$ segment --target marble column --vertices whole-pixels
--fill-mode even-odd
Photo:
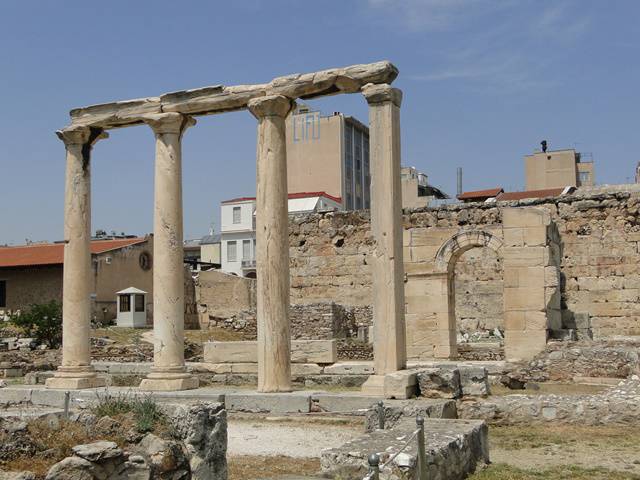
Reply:
[[[184,270],[181,142],[184,131],[196,122],[190,117],[174,112],[147,115],[142,118],[152,129],[156,139],[153,271],[154,364],[150,374],[140,383],[140,389],[155,391],[171,391],[198,388],[198,379],[187,372],[184,359]]]
[[[371,228],[375,243],[371,258],[373,286],[374,358],[375,373],[363,386],[363,391],[369,393],[384,394],[384,375],[403,369],[406,365],[406,356],[404,288],[404,273],[402,239],[402,199],[400,169],[401,163],[400,140],[400,108],[402,97],[401,91],[386,84],[367,84],[361,90],[369,105],[371,186]]]
[[[90,345],[91,305],[91,294],[94,283],[92,274],[90,242],[91,238],[91,196],[90,159],[92,147],[97,140],[109,136],[101,129],[75,126],[66,128],[57,132],[58,137],[64,142],[66,150],[66,165],[64,229],[63,308],[63,330],[62,363],[53,377],[46,381],[46,388],[63,389],[73,389],[92,388],[106,385],[103,378],[98,378],[91,364]]]
[[[291,346],[289,316],[289,291],[290,287],[289,266],[288,216],[287,166],[285,132],[285,119],[294,104],[289,98],[278,95],[257,98],[250,101],[248,107],[252,114],[258,119],[257,158],[256,246],[258,357],[258,392],[291,392]]]

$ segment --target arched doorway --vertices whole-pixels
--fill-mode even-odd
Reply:
[[[445,242],[437,252],[435,260],[435,277],[440,279],[442,283],[441,289],[443,300],[447,307],[447,315],[438,316],[438,331],[441,332],[440,352],[436,352],[436,356],[445,356],[449,358],[457,358],[457,340],[458,332],[456,322],[456,314],[455,307],[456,303],[455,272],[456,264],[465,253],[474,248],[486,248],[494,252],[497,258],[502,258],[503,241],[489,232],[482,230],[473,230],[458,233]]]

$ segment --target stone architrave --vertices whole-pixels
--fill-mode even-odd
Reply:
[[[108,136],[102,129],[83,127],[70,127],[57,132],[58,137],[64,142],[66,150],[66,168],[64,230],[63,309],[63,332],[62,363],[53,377],[46,381],[47,388],[62,389],[73,389],[92,388],[106,385],[103,378],[98,378],[91,364],[90,347],[90,318],[92,278],[90,240],[91,240],[90,159],[92,147],[97,140]]]
[[[369,105],[371,185],[371,228],[375,243],[374,250],[371,256],[373,286],[374,354],[375,374],[363,385],[363,392],[380,394],[384,392],[384,375],[403,369],[406,365],[406,349],[404,309],[404,273],[402,239],[402,199],[400,169],[401,156],[400,145],[400,108],[403,92],[386,84],[367,84],[361,90]]]
[[[195,119],[178,113],[144,115],[141,119],[153,129],[156,139],[155,184],[153,281],[154,285],[154,363],[151,373],[140,383],[140,389],[155,391],[171,391],[198,388],[198,379],[187,373],[184,358],[184,289],[182,180],[181,140],[185,129],[195,124]]]
[[[289,295],[290,289],[289,266],[287,168],[285,130],[285,118],[293,107],[293,101],[283,95],[271,95],[250,100],[247,107],[258,120],[257,161],[256,244],[258,359],[258,392],[291,392],[291,346],[289,316]]]

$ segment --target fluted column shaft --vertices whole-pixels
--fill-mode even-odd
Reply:
[[[380,376],[402,369],[406,366],[406,348],[404,310],[404,274],[402,240],[402,199],[400,169],[401,156],[400,147],[400,108],[402,97],[401,91],[386,84],[374,85],[370,84],[363,87],[362,92],[369,105],[370,140],[371,190],[371,227],[375,245],[371,257],[373,285],[374,349],[375,375]]]
[[[196,378],[187,373],[184,358],[184,268],[181,141],[184,130],[196,122],[192,118],[178,113],[164,113],[145,116],[143,120],[152,128],[156,138],[154,213],[154,254],[153,258],[154,310],[154,363],[151,373],[141,383],[140,388],[146,390],[180,390],[197,388],[198,382]]]
[[[256,245],[258,357],[258,390],[262,392],[282,392],[291,391],[291,348],[289,314],[289,290],[290,286],[289,267],[287,167],[285,129],[285,118],[292,108],[293,102],[285,96],[275,95],[254,99],[249,102],[249,110],[258,120],[257,161]]]
[[[94,284],[91,273],[91,190],[90,157],[93,144],[99,139],[108,136],[102,130],[85,127],[71,127],[57,132],[58,137],[64,142],[66,150],[66,169],[64,223],[63,310],[63,332],[62,363],[53,378],[47,380],[46,384],[48,388],[70,389],[91,388],[104,385],[104,379],[98,378],[91,366],[90,343],[91,308],[91,291]]]

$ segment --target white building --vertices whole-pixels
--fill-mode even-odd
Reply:
[[[242,197],[221,202],[221,257],[222,271],[244,277],[255,278],[256,274],[256,265],[255,260],[256,246],[255,197]],[[323,211],[333,211],[342,209],[342,200],[322,192],[289,193],[288,208],[289,214]]]

